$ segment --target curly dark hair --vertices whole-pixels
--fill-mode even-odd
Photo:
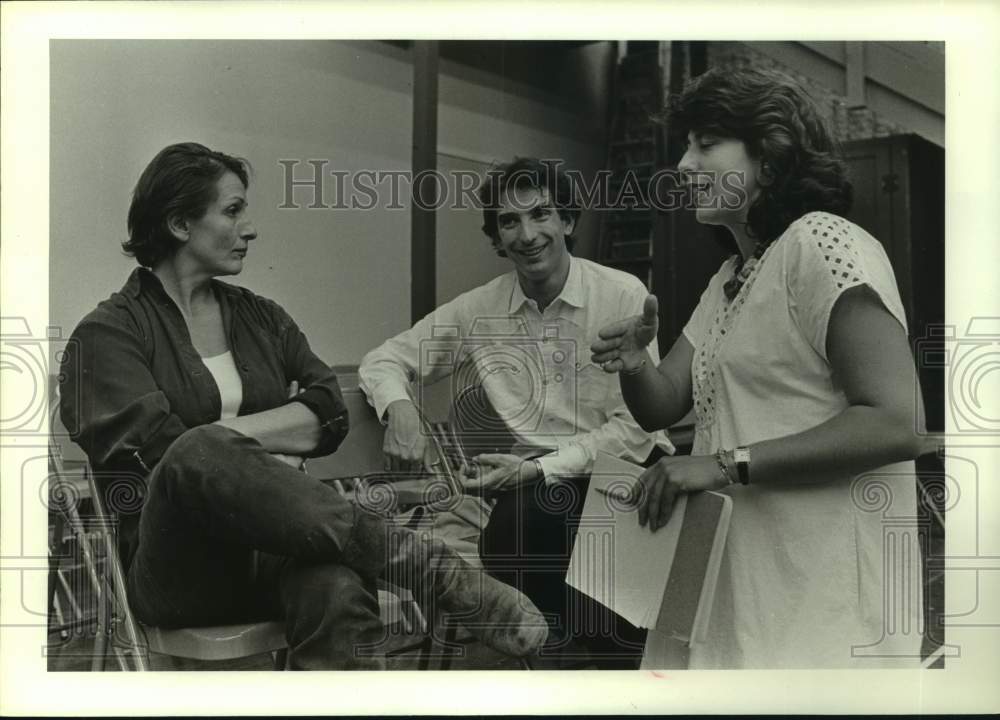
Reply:
[[[123,251],[130,256],[134,256],[139,264],[151,268],[174,254],[180,244],[168,227],[169,218],[180,217],[195,220],[203,216],[211,203],[217,199],[216,182],[227,172],[233,172],[247,188],[251,169],[247,160],[212,150],[198,143],[188,142],[168,146],[159,152],[143,171],[134,189],[127,221],[129,239],[122,243]]]
[[[842,215],[849,211],[852,200],[852,189],[832,133],[813,100],[795,80],[778,71],[716,67],[693,79],[679,96],[672,97],[664,117],[672,130],[713,134],[743,140],[750,156],[762,162],[762,174],[769,182],[762,183],[760,195],[747,211],[747,231],[761,246],[771,243],[794,221],[808,212],[821,211]]]
[[[498,213],[505,193],[509,188],[518,189],[531,188],[546,189],[563,222],[573,221],[575,227],[581,212],[581,205],[575,188],[569,177],[559,169],[559,162],[528,157],[517,157],[511,162],[490,168],[478,191],[478,197],[483,213],[482,231],[490,238],[499,257],[507,257],[506,253],[499,248]],[[565,239],[567,249],[572,252],[575,240],[570,233]]]

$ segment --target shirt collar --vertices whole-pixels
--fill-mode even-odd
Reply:
[[[154,288],[163,293],[162,286],[157,277],[148,269],[144,267],[137,267],[132,272],[122,290],[122,293],[132,298],[138,298],[144,288],[149,289]]]
[[[133,270],[122,290],[123,294],[136,299],[143,290],[154,292],[168,297],[159,278],[148,268],[141,266]],[[226,296],[230,299],[239,297],[240,291],[235,287],[213,278],[212,283],[218,294]]]
[[[584,308],[584,296],[581,263],[570,254],[570,265],[567,278],[562,289],[553,301],[553,305],[560,301],[574,308]],[[518,311],[528,300],[520,284],[516,270],[511,273],[513,280],[513,287],[508,312],[512,314]]]

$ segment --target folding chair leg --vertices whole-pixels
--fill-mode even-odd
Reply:
[[[108,593],[104,592],[97,597],[98,604],[97,619],[93,652],[91,667],[91,672],[104,672],[108,648],[107,615]]]
[[[103,533],[105,546],[105,555],[108,559],[111,576],[108,581],[113,584],[101,594],[107,597],[110,606],[112,594],[118,595],[118,603],[122,616],[119,620],[123,625],[130,651],[135,662],[137,671],[148,671],[149,667],[145,654],[145,646],[140,640],[138,626],[130,611],[127,600],[127,593],[125,579],[117,560],[117,550],[114,536],[109,532]]]
[[[66,641],[69,637],[69,632],[65,618],[61,608],[61,603],[57,594],[55,594],[52,599],[52,607],[58,627],[60,627],[60,638]]]
[[[132,669],[128,665],[127,659],[124,653],[122,653],[120,649],[112,645],[112,649],[115,656],[118,662],[119,668],[122,672],[128,672]]]
[[[101,585],[97,565],[90,543],[90,539],[84,528],[83,524],[75,507],[71,505],[67,508],[68,520],[82,553],[84,565],[90,579],[95,593],[99,596],[101,591]]]
[[[85,473],[96,514],[102,529],[93,535],[86,532],[75,504],[70,502],[65,509],[65,519],[78,543],[87,575],[90,580],[98,607],[97,622],[92,669],[97,671],[104,670],[109,649],[114,653],[122,670],[129,670],[126,656],[131,654],[137,671],[148,671],[145,642],[128,606],[126,585],[117,550],[114,534],[108,523],[100,491],[88,466]],[[65,475],[61,454],[50,439],[49,446],[50,468],[61,480]],[[127,646],[117,646],[112,636],[116,627],[124,629]],[[80,611],[64,577],[59,577],[67,593],[67,599],[73,606],[74,611]],[[91,541],[104,544],[103,562],[92,550]]]
[[[74,615],[75,620],[82,625],[84,618],[84,614],[74,596],[71,588],[61,570],[56,570],[56,577],[63,589]]]
[[[48,594],[48,611],[50,623],[53,616],[60,627],[64,627],[65,622],[58,597],[58,564],[63,546],[63,537],[65,525],[65,521],[61,513],[49,513],[54,516],[54,527],[53,538],[49,553],[49,566],[47,590]],[[68,635],[65,628],[60,631],[61,638],[66,639]]]

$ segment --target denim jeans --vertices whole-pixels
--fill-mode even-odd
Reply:
[[[174,441],[150,477],[138,527],[138,544],[127,574],[128,595],[135,615],[144,623],[167,628],[285,619],[290,665],[294,669],[373,669],[385,666],[381,654],[370,652],[384,637],[373,575],[359,571],[356,563],[345,563],[345,549],[350,543],[358,509],[333,489],[273,458],[257,441],[220,426],[208,425],[192,429]]]

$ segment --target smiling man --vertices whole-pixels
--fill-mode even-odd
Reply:
[[[521,589],[551,618],[554,638],[586,637],[596,649],[639,652],[642,634],[606,620],[588,628],[582,618],[595,616],[593,606],[564,583],[575,528],[596,454],[603,451],[641,464],[657,445],[671,452],[669,441],[641,430],[626,408],[617,380],[589,361],[588,347],[605,323],[640,313],[647,290],[636,277],[571,255],[580,207],[568,178],[552,164],[525,157],[490,171],[479,191],[484,220],[483,229],[497,254],[510,260],[513,270],[442,305],[411,328],[366,355],[359,370],[361,385],[387,427],[384,449],[390,470],[422,472],[429,442],[408,388],[409,377],[428,384],[452,374],[454,392],[472,385],[482,389],[490,415],[504,425],[512,447],[478,456],[463,477],[467,493],[485,495],[495,503],[478,544],[486,570]],[[654,365],[658,360],[655,348],[650,349]]]

